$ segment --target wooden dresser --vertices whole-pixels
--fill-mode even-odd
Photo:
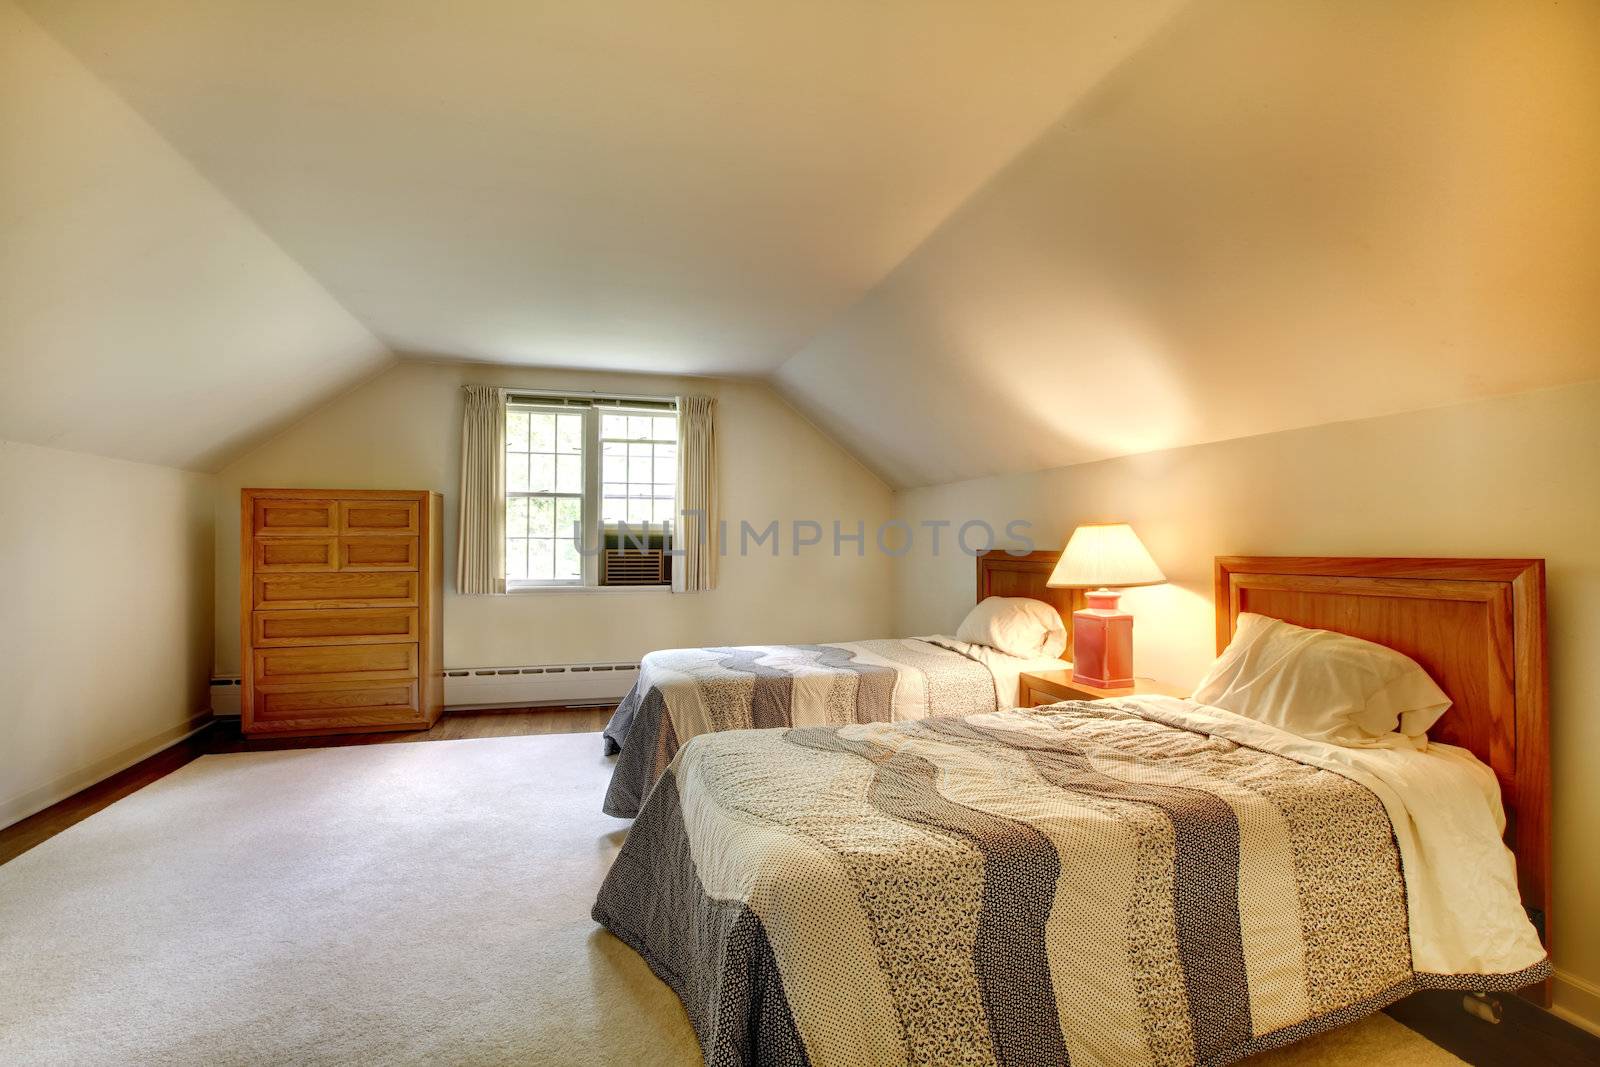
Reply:
[[[242,493],[242,728],[252,735],[300,735],[428,728],[442,711],[442,497],[426,491],[244,489]]]

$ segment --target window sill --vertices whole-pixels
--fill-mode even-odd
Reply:
[[[665,585],[637,586],[520,585],[508,587],[505,595],[516,596],[528,595],[543,596],[619,596],[641,595],[654,596],[672,594],[672,587]]]

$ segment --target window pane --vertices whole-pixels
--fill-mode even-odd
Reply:
[[[525,492],[529,490],[528,457],[520,453],[508,453],[506,461],[507,492]]]
[[[657,524],[670,524],[674,518],[674,501],[658,499],[653,503],[653,518]]]
[[[676,418],[671,416],[655,416],[654,421],[653,437],[659,440],[676,441]]]
[[[558,580],[576,581],[581,578],[581,562],[576,543],[568,537],[556,541],[555,576]]]
[[[649,521],[652,509],[650,499],[643,499],[631,498],[628,502],[627,521],[631,524],[638,525]]]
[[[602,480],[608,482],[626,481],[626,445],[607,443],[602,446]]]
[[[522,538],[508,538],[506,545],[506,576],[508,580],[524,580],[528,578],[527,567],[527,540]]]
[[[647,416],[628,416],[628,438],[635,440],[649,439],[652,429],[652,419]]]
[[[629,445],[628,476],[628,482],[651,482],[653,477],[652,468],[652,450],[650,445]]]
[[[608,524],[625,521],[626,517],[626,500],[619,498],[606,498],[602,503],[602,522]]]
[[[548,413],[531,413],[530,418],[530,451],[543,452],[554,452],[555,436],[555,415]]]
[[[561,498],[556,501],[556,536],[571,539],[582,538],[581,526],[582,504],[580,499],[570,498]]]
[[[531,538],[528,542],[529,547],[528,551],[529,559],[528,565],[529,577],[536,580],[551,580],[554,576],[554,540],[549,538]]]
[[[554,535],[554,502],[548,498],[539,498],[531,501],[529,520],[529,535],[533,537],[549,537]]]
[[[513,451],[526,452],[528,448],[529,420],[528,412],[508,412],[507,421],[507,449]]]
[[[582,456],[564,454],[557,457],[556,492],[581,494],[583,490]]]
[[[675,500],[675,485],[669,484],[657,483],[654,487],[654,496],[659,499],[663,499],[669,501]]]
[[[528,498],[524,497],[507,497],[506,537],[523,537],[527,535]]]
[[[582,416],[574,414],[564,414],[559,416],[559,424],[557,432],[557,451],[565,453],[581,453],[583,439]]]
[[[658,449],[655,457],[653,475],[656,483],[675,483],[677,475],[675,461],[663,457]]]
[[[602,438],[618,438],[625,437],[627,432],[627,417],[614,414],[602,414],[601,433]]]
[[[528,457],[529,471],[527,482],[528,490],[534,492],[552,492],[555,488],[555,456],[543,454],[535,454]]]

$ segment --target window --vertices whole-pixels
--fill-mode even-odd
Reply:
[[[670,525],[674,517],[677,469],[677,416],[642,413],[602,412],[600,435],[602,455],[602,519],[609,525],[623,523],[638,526],[649,523],[655,526]]]
[[[507,404],[506,463],[506,587],[668,584],[670,580],[668,549],[676,503],[677,419],[675,402],[635,399],[512,396]]]

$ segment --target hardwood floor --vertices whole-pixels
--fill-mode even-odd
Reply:
[[[541,707],[531,708],[447,712],[430,730],[358,734],[301,738],[258,739],[241,736],[238,718],[215,719],[201,732],[19,822],[0,830],[0,865],[12,859],[89,816],[206,754],[449,740],[543,734],[600,732],[614,710],[610,707]]]
[[[1385,1009],[1387,1014],[1475,1067],[1521,1067],[1530,1063],[1552,1067],[1592,1067],[1600,1062],[1600,1038],[1514,995],[1496,995],[1492,998],[1502,1009],[1501,1021],[1494,1024],[1468,1014],[1461,1006],[1466,996],[1460,992],[1428,991],[1411,996]]]

